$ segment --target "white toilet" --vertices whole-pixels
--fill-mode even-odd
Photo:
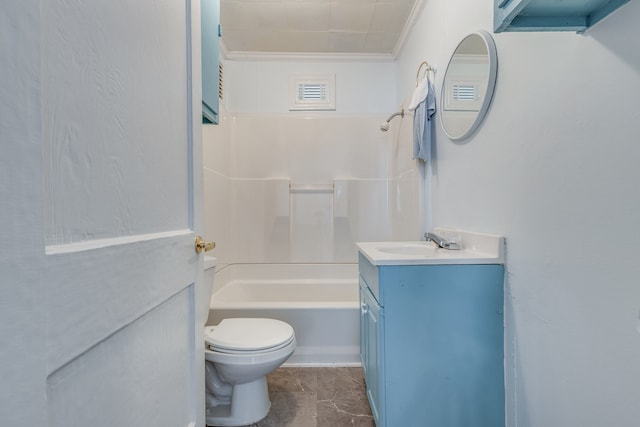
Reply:
[[[276,369],[294,352],[296,345],[294,330],[289,324],[275,319],[253,318],[230,318],[222,320],[217,326],[205,327],[206,408],[206,423],[210,426],[245,426],[259,421],[267,415],[271,405],[268,394],[266,375]],[[205,271],[205,279],[213,282],[214,274],[210,264]]]

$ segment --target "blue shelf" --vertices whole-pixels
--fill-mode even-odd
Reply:
[[[501,32],[530,31],[574,31],[578,33],[582,33],[625,4],[630,0],[565,0],[559,4],[556,0],[494,0],[494,31],[497,33]]]

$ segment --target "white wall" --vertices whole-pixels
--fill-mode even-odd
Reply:
[[[636,44],[640,36],[640,3],[631,2],[584,35],[572,33],[493,33],[500,59],[494,101],[482,126],[467,140],[455,143],[447,139],[438,125],[433,164],[433,225],[504,234],[507,239],[506,322],[507,425],[520,427],[579,426],[584,427],[637,426],[640,419],[640,285],[639,241],[640,182],[640,111],[637,100],[640,89],[640,54]],[[492,30],[492,0],[429,0],[398,62],[398,102],[412,90],[418,65],[423,59],[439,66],[437,85],[439,91],[449,56],[459,41],[472,30]]]
[[[225,99],[227,110],[233,113],[250,112],[289,113],[289,75],[294,74],[319,74],[336,73],[336,111],[324,113],[331,116],[343,114],[376,114],[385,115],[395,108],[396,90],[396,65],[390,62],[316,61],[295,60],[287,61],[273,60],[271,61],[224,61],[224,77]],[[293,112],[289,114],[306,114]]]

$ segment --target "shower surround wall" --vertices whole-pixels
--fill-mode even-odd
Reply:
[[[207,236],[217,242],[215,253],[221,264],[238,263],[357,263],[356,241],[395,240],[416,240],[419,236],[419,218],[420,172],[408,148],[399,136],[401,129],[410,129],[410,119],[394,118],[388,133],[380,132],[380,123],[397,108],[395,64],[391,62],[353,61],[226,61],[225,66],[225,101],[222,106],[220,126],[204,126],[205,225]],[[336,111],[318,112],[289,112],[288,107],[289,74],[336,74]]]
[[[233,263],[353,263],[357,261],[355,241],[391,240],[397,236],[412,240],[418,237],[418,174],[414,171],[402,171],[390,177],[390,171],[399,169],[390,160],[391,155],[400,151],[392,132],[385,134],[379,131],[380,117],[376,115],[362,116],[343,116],[239,113],[224,114],[219,128],[205,127],[205,197],[207,234],[217,241],[216,255],[222,264]]]

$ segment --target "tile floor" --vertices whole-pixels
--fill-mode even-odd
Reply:
[[[269,415],[261,421],[251,427],[344,427],[348,426],[375,427],[366,395],[362,369],[358,367],[290,368],[285,367],[277,370],[267,377],[272,406]]]

